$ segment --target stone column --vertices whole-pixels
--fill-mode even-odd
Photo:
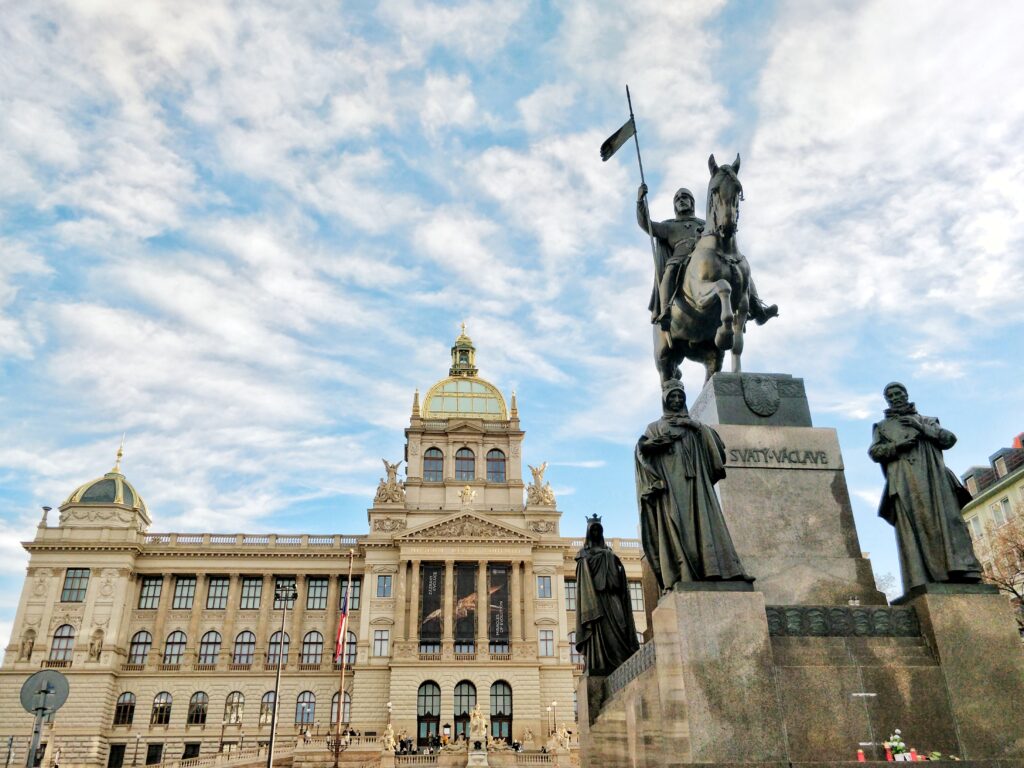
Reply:
[[[153,646],[155,650],[159,646],[159,654],[151,652],[150,659],[157,664],[162,663],[164,648],[168,634],[177,629],[188,632],[190,626],[172,627],[167,627],[167,615],[173,598],[172,593],[169,589],[169,584],[172,580],[171,574],[162,574],[161,597],[153,624]],[[187,638],[186,651],[183,657],[183,663],[188,663],[190,656],[190,648],[198,649],[199,638],[189,634]],[[136,609],[138,605],[139,593],[138,589],[133,592],[132,599],[132,607]],[[145,575],[141,575],[137,577],[140,590]],[[83,640],[87,643],[89,638],[80,638],[79,641]]]
[[[406,636],[406,622],[408,607],[406,597],[407,592],[408,558],[398,558],[398,571],[396,575],[395,594],[395,603],[396,607],[395,616],[396,623],[395,628],[395,640],[404,640]]]
[[[421,562],[418,558],[411,561],[412,572],[411,577],[412,585],[409,591],[409,618],[407,628],[406,638],[412,640],[418,641],[419,615],[419,598],[420,568]]]
[[[252,630],[256,636],[256,646],[254,656],[253,667],[262,666],[266,658],[270,636],[277,628],[273,619],[273,599],[275,583],[273,574],[265,573],[262,578],[261,606],[256,621],[256,625]],[[232,638],[232,647],[235,638]]]
[[[487,580],[487,560],[478,560],[477,587],[477,627],[477,653],[488,652],[488,628],[489,598]]]
[[[454,605],[455,601],[454,594],[454,560],[445,560],[445,575],[443,605],[443,628],[442,639],[445,644],[449,644],[454,638]]]
[[[524,639],[534,644],[535,653],[537,650],[537,636],[535,620],[534,600],[536,592],[535,579],[533,572],[533,562],[527,559],[524,563],[523,586],[523,599],[525,612],[524,625]]]
[[[196,574],[196,589],[187,632],[188,638],[194,641],[198,651],[199,632],[202,613],[205,608],[205,599],[202,588],[205,575]],[[233,642],[226,636],[222,636],[222,657],[225,648],[228,648],[228,657],[230,657],[230,650],[233,646]],[[167,596],[167,606],[173,611],[173,585]],[[165,575],[165,579],[170,578]]]
[[[229,575],[229,590],[226,608],[224,609],[222,623],[218,630],[222,635],[222,651],[225,639],[229,637],[234,638],[236,623],[238,619],[245,620],[253,612],[247,611],[243,613],[239,608],[241,596],[241,577],[238,573]],[[193,638],[189,636],[189,645],[196,652],[192,658],[198,658],[197,654],[199,645],[200,637]],[[264,597],[261,593],[261,605]]]
[[[510,585],[511,597],[511,619],[510,636],[513,642],[523,639],[522,604],[521,577],[520,573],[521,561],[515,559],[511,566],[511,581]]]

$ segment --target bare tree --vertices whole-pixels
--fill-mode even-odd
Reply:
[[[1015,609],[1015,616],[1020,632],[1024,636],[1024,504],[1017,504],[1011,519],[1000,526],[989,525],[987,529],[987,545],[978,552],[985,569],[985,580],[1010,596]]]

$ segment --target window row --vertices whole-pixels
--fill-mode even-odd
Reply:
[[[419,687],[417,695],[417,742],[423,746],[439,734],[441,715],[441,688],[435,681],[425,681]],[[490,685],[490,709],[491,737],[511,741],[513,707],[511,686],[505,681],[499,680]],[[453,689],[453,706],[452,715],[455,727],[453,737],[464,736],[468,738],[470,734],[470,713],[477,707],[477,688],[472,682],[463,679]]]
[[[585,657],[576,649],[577,639],[577,635],[575,631],[569,633],[568,638],[570,646],[570,659],[573,664],[585,664]],[[644,645],[644,638],[643,633],[637,631],[636,636],[637,640],[640,645]]]
[[[231,664],[250,665],[254,661],[256,649],[256,635],[246,629],[237,635],[234,642],[231,659]],[[324,653],[324,637],[319,631],[310,631],[303,637],[299,664],[321,664]],[[153,641],[151,633],[144,630],[133,634],[129,647],[128,664],[147,664]],[[200,639],[197,664],[216,664],[221,651],[222,637],[218,631],[209,631]],[[169,634],[164,644],[162,662],[168,665],[181,664],[187,644],[186,634],[179,630]],[[266,660],[267,664],[288,663],[290,640],[288,633],[278,631],[271,635],[267,650]],[[353,665],[356,659],[357,639],[356,634],[350,631],[346,634],[345,655],[346,665]],[[55,648],[57,638],[55,633]]]
[[[187,725],[204,725],[207,721],[209,710],[209,696],[200,690],[192,695],[189,702],[185,721]],[[171,720],[173,699],[169,692],[163,691],[154,697],[150,714],[150,725],[168,725]],[[134,721],[137,699],[133,692],[124,692],[116,700],[113,725],[131,725]],[[223,713],[223,724],[235,724],[242,722],[246,697],[239,691],[234,691],[226,696]],[[310,691],[303,691],[296,697],[295,723],[313,723],[315,714],[316,696]],[[260,703],[259,725],[269,725],[274,713],[275,691],[268,691],[263,696]],[[342,723],[349,723],[351,716],[351,693],[345,692],[342,716]],[[335,691],[331,705],[331,722],[336,724],[338,716],[338,695]]]
[[[632,611],[641,613],[645,611],[642,582],[630,580],[627,584]],[[577,611],[577,587],[576,580],[565,580],[565,602],[567,611]],[[538,598],[551,597],[551,576],[538,576]],[[544,583],[542,579],[548,580]]]
[[[190,610],[194,607],[198,583],[197,576],[175,576],[171,608],[175,610]],[[260,610],[263,595],[263,576],[242,576],[239,594],[239,610]],[[163,589],[164,576],[160,575],[142,576],[138,602],[138,609],[154,610],[159,607]],[[230,578],[226,576],[207,576],[206,609],[223,610],[228,607]],[[306,579],[306,610],[326,610],[328,603],[329,577],[317,577],[311,576]],[[283,609],[285,601],[277,595],[295,591],[297,580],[293,577],[276,577],[275,583],[273,610]],[[77,569],[85,574],[83,582],[80,575],[70,588],[69,581],[65,579],[64,595],[82,595],[76,600],[61,598],[65,602],[83,600],[88,579],[88,570]],[[353,577],[349,599],[349,610],[359,610],[361,587],[361,578]],[[340,608],[348,591],[348,578],[341,577],[338,602]],[[288,608],[293,608],[293,600],[287,600]],[[69,577],[75,569],[68,569]]]
[[[432,447],[423,452],[423,480],[429,482],[442,482],[444,478],[444,454],[438,447]],[[464,447],[456,451],[455,456],[454,479],[464,481],[471,481],[476,479],[476,458],[474,453],[471,449]],[[506,458],[504,453],[497,449],[490,449],[486,455],[486,481],[491,482],[506,482]]]

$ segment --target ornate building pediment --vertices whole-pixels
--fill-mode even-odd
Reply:
[[[534,543],[538,537],[525,531],[481,516],[472,512],[464,511],[441,520],[428,523],[395,537],[395,542],[410,542],[433,541],[450,543],[454,540],[493,541],[508,543]]]

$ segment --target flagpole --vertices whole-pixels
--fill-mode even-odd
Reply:
[[[627,101],[631,121],[633,125],[633,136],[635,144],[642,185],[646,187],[644,173],[638,139],[638,133],[632,106],[629,88],[627,83],[626,88]],[[655,241],[653,234],[653,227],[649,209],[645,193],[643,202],[646,214],[648,235],[656,269],[657,267],[657,253]]]
[[[335,726],[334,768],[338,767],[341,743],[341,724],[344,708],[344,691],[347,649],[346,632],[348,616],[351,609],[349,600],[351,594],[354,550],[349,548],[349,568],[344,603],[345,611],[339,631],[339,641],[341,649],[340,658],[341,658],[337,718]]]

